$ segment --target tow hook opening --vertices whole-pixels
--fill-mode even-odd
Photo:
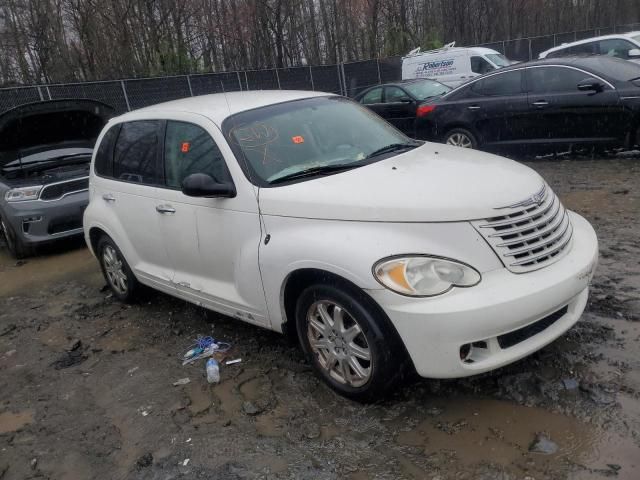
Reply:
[[[461,361],[466,364],[471,364],[483,357],[483,353],[486,353],[488,346],[486,341],[476,341],[478,342],[469,343],[462,345],[459,350],[459,353]]]

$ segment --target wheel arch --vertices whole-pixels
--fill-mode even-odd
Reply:
[[[475,139],[479,146],[483,143],[482,138],[477,131],[473,126],[461,121],[455,121],[448,124],[443,128],[440,140],[444,143],[447,134],[453,130],[460,129],[466,130],[472,134],[475,138]]]
[[[361,288],[346,278],[326,270],[315,268],[300,268],[289,273],[282,285],[281,292],[281,309],[283,316],[282,332],[292,340],[297,341],[297,323],[295,319],[296,303],[301,293],[308,287],[314,284],[330,283],[334,285],[339,285],[346,290],[357,296],[373,309],[376,316],[383,323],[385,328],[394,335],[393,341],[403,354],[405,359],[413,364],[397,330],[382,307]]]

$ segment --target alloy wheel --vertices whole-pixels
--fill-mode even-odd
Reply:
[[[105,272],[110,285],[116,292],[122,295],[126,295],[128,287],[127,276],[124,270],[124,263],[115,249],[111,245],[107,245],[103,250],[102,256]]]
[[[363,386],[369,381],[372,373],[372,354],[366,337],[356,319],[341,306],[331,301],[323,300],[312,303],[307,314],[307,335],[310,347],[317,358],[320,365],[332,379],[340,383],[356,388]]]
[[[473,145],[471,139],[467,135],[457,132],[450,135],[447,139],[446,144],[463,148],[472,148]]]

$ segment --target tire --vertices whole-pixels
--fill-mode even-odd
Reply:
[[[131,303],[136,300],[140,288],[140,284],[131,270],[120,250],[110,237],[103,235],[98,242],[96,251],[99,263],[104,277],[114,295],[121,301],[127,303]]]
[[[13,257],[18,260],[22,259],[28,256],[32,253],[32,249],[27,246],[19,237],[15,232],[10,224],[0,217],[0,228],[4,235],[8,250]]]
[[[474,134],[467,130],[462,128],[454,128],[446,133],[444,137],[444,143],[448,145],[457,146],[462,148],[466,148],[477,149],[479,144]]]
[[[305,289],[298,299],[296,307],[296,319],[298,338],[303,351],[319,377],[333,389],[344,396],[362,402],[378,401],[388,395],[404,376],[409,362],[404,346],[389,321],[373,301],[362,292],[341,285],[337,287],[324,284],[316,284]]]

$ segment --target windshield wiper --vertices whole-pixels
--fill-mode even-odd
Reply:
[[[352,163],[347,164],[338,164],[319,166],[300,171],[295,172],[278,177],[268,183],[272,185],[288,181],[312,176],[339,172],[357,168],[361,164]]]
[[[365,158],[369,159],[381,155],[388,153],[406,149],[418,148],[419,144],[417,143],[394,143],[381,148],[372,152]]]

